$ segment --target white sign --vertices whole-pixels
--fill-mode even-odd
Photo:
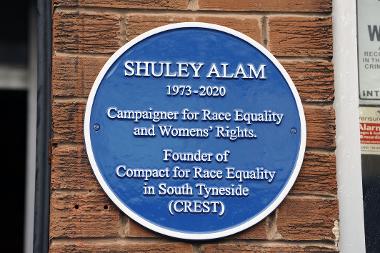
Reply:
[[[361,104],[380,104],[380,0],[357,0],[358,18],[358,55],[359,77],[359,96]]]

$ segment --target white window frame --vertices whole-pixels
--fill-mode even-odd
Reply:
[[[365,252],[365,242],[362,187],[361,158],[360,143],[359,120],[358,76],[357,50],[356,1],[338,0],[333,0],[333,26],[334,48],[333,54],[335,85],[335,100],[334,104],[336,112],[336,142],[337,146],[336,151],[338,193],[339,205],[340,229],[339,247],[341,252],[346,253],[350,253]]]
[[[36,18],[34,9],[30,7],[29,14],[29,21],[28,55],[29,57],[27,71],[27,88],[28,92],[27,103],[27,144],[26,164],[25,197],[24,228],[24,253],[33,253],[34,233],[35,197],[36,157],[36,150],[37,102],[37,33]]]

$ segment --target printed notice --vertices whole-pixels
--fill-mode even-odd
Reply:
[[[362,154],[373,154],[380,155],[380,108],[372,107],[360,107],[360,134],[361,150]]]
[[[380,1],[376,0],[361,0],[357,1],[358,17],[358,55],[359,77],[359,96],[361,104],[380,104]]]

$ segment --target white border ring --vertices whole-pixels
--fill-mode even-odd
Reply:
[[[213,24],[198,22],[184,22],[180,23],[171,24],[159,27],[146,32],[138,36],[123,46],[114,53],[105,64],[98,75],[94,83],[88,98],[85,114],[84,123],[84,133],[86,149],[89,160],[94,173],[102,188],[115,204],[126,214],[131,218],[140,224],[156,232],[177,238],[193,240],[204,240],[225,237],[237,233],[250,227],[262,220],[278,207],[290,190],[294,183],[299,173],[303,160],[306,144],[306,123],[301,100],[294,84],[286,71],[279,62],[266,48],[247,36],[235,30],[222,26]],[[92,106],[97,90],[103,78],[108,70],[112,65],[123,53],[136,44],[153,35],[163,32],[182,28],[204,28],[223,32],[232,35],[245,41],[256,48],[269,58],[272,63],[277,67],[285,79],[289,86],[296,102],[301,124],[300,139],[300,147],[297,159],[292,173],[284,188],[268,207],[251,219],[240,225],[221,231],[210,233],[185,233],[161,227],[148,221],[124,205],[109,187],[100,172],[94,157],[90,135],[90,121]]]

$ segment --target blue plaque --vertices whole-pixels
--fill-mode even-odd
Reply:
[[[306,125],[301,101],[292,80],[277,60],[262,46],[240,32],[224,27],[205,23],[189,22],[163,26],[144,33],[123,46],[108,60],[95,81],[87,102],[84,125],[85,142],[89,159],[94,172],[103,189],[116,205],[131,218],[149,229],[173,237],[197,240],[219,238],[239,232],[257,223],[271,213],[283,200],[296,180],[303,160],[306,138]]]

